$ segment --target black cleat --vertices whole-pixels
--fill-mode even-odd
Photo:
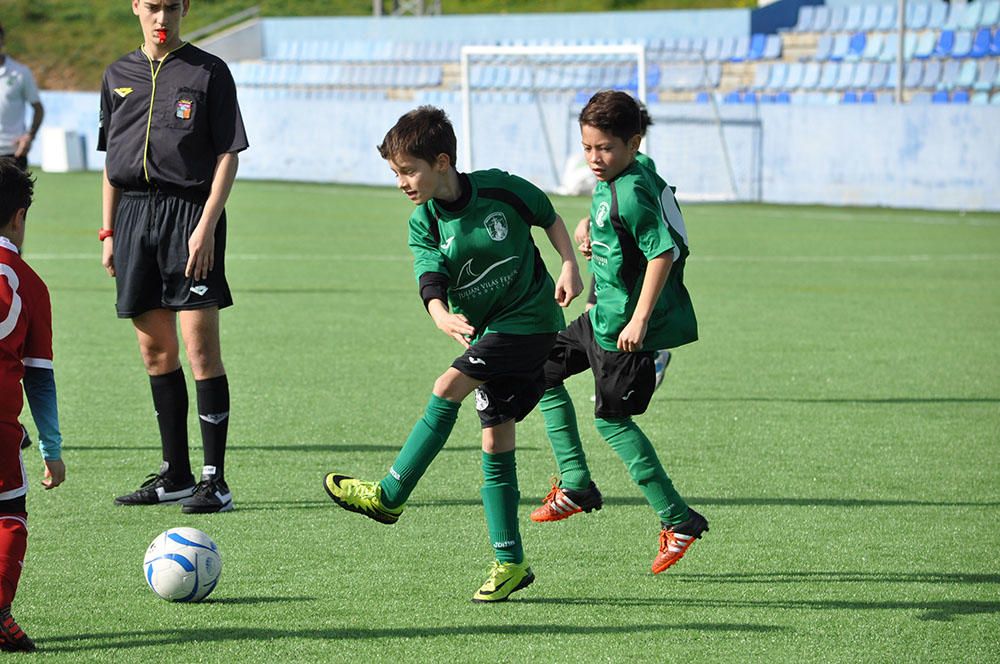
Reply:
[[[0,608],[0,650],[8,652],[32,652],[36,650],[35,643],[24,632],[11,615],[11,606]]]
[[[159,473],[150,474],[138,489],[132,493],[115,498],[115,505],[151,505],[175,503],[191,496],[195,490],[193,476],[189,475],[180,481],[165,474],[166,470],[162,467]]]
[[[31,446],[32,440],[26,428],[22,424],[22,433],[23,431],[22,439],[20,445],[20,449],[25,449]]]
[[[192,514],[215,513],[233,510],[233,503],[231,493],[227,484],[223,479],[217,479],[213,476],[203,475],[201,480],[194,489],[193,495],[181,501],[183,513]]]

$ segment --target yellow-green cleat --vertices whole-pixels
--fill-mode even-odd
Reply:
[[[512,593],[528,586],[534,581],[535,577],[530,567],[525,563],[500,562],[494,561],[491,565],[487,580],[473,596],[472,601],[483,603],[506,601]]]
[[[402,505],[395,508],[386,507],[381,502],[381,488],[379,483],[362,481],[349,476],[334,472],[326,475],[324,481],[324,487],[329,496],[339,505],[347,510],[361,514],[379,522],[387,524],[393,524],[398,520],[404,509]]]

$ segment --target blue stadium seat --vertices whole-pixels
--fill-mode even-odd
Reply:
[[[926,26],[928,29],[939,30],[943,28],[947,20],[949,4],[945,2],[935,1],[931,3],[930,14]]]
[[[916,32],[906,32],[904,40],[904,60],[910,60],[914,58],[918,45],[918,37]],[[934,43],[934,37],[932,33],[928,33],[930,37],[930,41],[932,48]]]
[[[814,57],[815,61],[823,62],[829,60],[833,51],[834,37],[829,34],[821,34],[818,40],[816,50]]]
[[[817,5],[814,14],[814,19],[810,27],[810,32],[825,32],[828,30],[830,23],[830,8],[825,5]]]
[[[861,12],[861,25],[857,28],[866,32],[872,32],[878,25],[878,20],[879,6],[874,3],[866,3],[864,6],[864,11]]]
[[[990,49],[990,53],[993,55],[1000,55],[1000,28],[994,34],[991,42]]]
[[[736,104],[741,103],[741,95],[739,91],[731,91],[724,96],[722,100],[723,104]]]
[[[806,90],[813,90],[817,88],[822,74],[822,69],[820,64],[816,62],[809,62],[804,64],[803,76],[799,87]]]
[[[856,63],[846,62],[840,64],[838,75],[833,87],[836,90],[841,91],[851,87],[855,75]]]
[[[864,4],[856,4],[850,5],[847,10],[847,14],[843,28],[845,32],[856,32],[863,29],[862,28]]]
[[[933,55],[937,40],[933,32],[930,31],[921,33],[917,41],[913,56],[918,59],[926,59]]]
[[[867,35],[864,48],[861,55],[861,59],[872,61],[878,60],[883,48],[885,41],[885,36],[881,33],[874,32]]]
[[[776,104],[790,104],[791,100],[791,96],[789,92],[783,91],[776,94],[774,100]]]
[[[841,62],[847,54],[850,43],[850,36],[846,34],[836,34],[834,38],[832,49],[830,55],[830,60]]]
[[[835,33],[841,32],[845,30],[845,26],[848,10],[846,6],[839,5],[830,7],[830,20],[826,29],[828,32]]]
[[[710,93],[705,91],[701,91],[696,94],[695,103],[700,104],[707,104],[711,101],[710,97]]]
[[[731,60],[736,50],[737,44],[737,37],[725,37],[722,41],[719,54],[719,60],[724,62]]]
[[[933,89],[937,87],[941,77],[942,66],[940,61],[936,60],[929,60],[925,63],[924,72],[918,87]]]
[[[868,62],[860,62],[853,65],[854,69],[853,76],[848,86],[857,89],[866,88],[872,86],[872,63]]]
[[[952,49],[951,56],[955,58],[964,58],[969,57],[972,47],[973,36],[971,32],[963,30],[955,33],[955,41]]]
[[[931,104],[945,104],[949,103],[949,98],[947,90],[939,90],[934,92],[931,98]]]
[[[868,90],[863,92],[859,100],[860,104],[872,104],[876,103],[876,96],[874,91]]]
[[[949,59],[944,61],[942,68],[941,78],[938,82],[938,86],[942,89],[949,90],[956,86],[961,67],[961,61],[954,59]]]
[[[751,38],[749,48],[747,55],[747,60],[753,61],[761,59],[763,55],[764,48],[766,41],[765,35],[761,33],[754,33]]]
[[[915,60],[905,63],[904,71],[904,86],[907,88],[919,88],[924,75],[924,62]]]
[[[747,59],[747,56],[749,52],[750,40],[749,36],[742,36],[737,38],[735,48],[732,56],[730,60],[732,62],[741,62]]]
[[[883,47],[878,59],[884,62],[891,62],[896,60],[899,41],[898,38],[898,33],[890,32],[885,35]]]
[[[742,96],[739,103],[748,104],[758,104],[758,99],[756,93],[750,91],[746,91]]]
[[[955,82],[956,87],[963,88],[973,88],[977,80],[978,69],[976,60],[970,60],[962,62],[960,71]]]
[[[992,27],[1000,25],[1000,0],[992,0],[984,2],[983,13],[980,22],[980,27]]]
[[[893,30],[896,26],[896,5],[892,3],[881,4],[877,26],[877,30],[885,32]]]
[[[882,89],[885,87],[889,72],[889,66],[885,63],[879,62],[871,63],[871,70],[869,86],[873,89]]]
[[[783,87],[790,90],[794,90],[801,86],[803,80],[804,66],[802,63],[797,62],[788,64],[788,71],[786,75]]]
[[[978,30],[975,34],[969,56],[975,58],[982,58],[989,54],[991,36],[989,28],[983,27]]]
[[[898,72],[898,68],[897,63],[879,63],[887,67],[885,81],[881,87],[881,89],[886,90],[890,89],[895,90],[897,84]]]
[[[950,56],[955,44],[955,31],[946,29],[941,32],[934,50],[934,55],[938,57],[946,57]]]
[[[792,31],[797,32],[807,32],[811,30],[811,27],[814,20],[815,6],[809,5],[799,6],[797,21],[795,25],[793,26]]]
[[[770,71],[770,75],[766,83],[766,88],[772,90],[778,90],[786,87],[786,83],[788,76],[789,64],[782,62],[778,62],[771,66]]]
[[[850,37],[848,49],[844,59],[853,60],[857,60],[861,58],[866,45],[866,34],[863,32],[857,32]]]
[[[831,90],[836,86],[840,73],[840,63],[831,61],[824,64],[822,68],[820,79],[817,85],[817,90],[827,91]]]
[[[959,30],[965,15],[967,4],[965,3],[949,3],[949,10],[947,19],[942,28],[954,31]]]
[[[984,11],[984,3],[976,1],[967,5],[964,15],[960,18],[958,27],[963,30],[974,30],[979,27]]]
[[[909,2],[906,6],[906,27],[911,30],[921,30],[926,28],[928,19],[930,14],[930,5],[926,3],[917,3]]]
[[[977,78],[973,86],[977,90],[984,91],[988,91],[993,87],[998,75],[998,69],[1000,66],[995,58],[983,60],[979,69]]]
[[[841,103],[846,104],[858,104],[858,97],[856,92],[852,91],[845,91],[841,98]]]

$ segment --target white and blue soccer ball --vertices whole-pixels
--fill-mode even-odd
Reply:
[[[197,602],[208,596],[215,588],[221,574],[222,564],[217,545],[207,534],[194,528],[181,527],[170,529],[158,535],[148,547],[143,563],[145,578],[152,591],[165,600],[180,602]]]

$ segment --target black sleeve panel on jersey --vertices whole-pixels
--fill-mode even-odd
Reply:
[[[222,61],[213,66],[208,99],[212,141],[216,155],[245,150],[249,146],[238,102],[235,82],[228,67]]]
[[[448,291],[449,279],[447,275],[437,272],[427,272],[420,275],[419,280],[419,293],[426,309],[429,305],[429,302],[434,299],[439,299],[446,303],[448,302],[447,291]]]
[[[481,188],[478,193],[480,197],[487,198],[500,201],[514,208],[524,221],[530,225],[534,220],[534,215],[529,207],[522,199],[512,192],[508,190],[497,188]]]
[[[111,117],[112,102],[110,97],[111,93],[108,81],[107,71],[105,72],[102,81],[99,103],[99,119],[97,151],[106,151],[107,147],[107,125],[110,121]]]
[[[640,249],[635,239],[623,221],[620,214],[617,188],[614,182],[609,184],[612,201],[609,219],[618,239],[622,255],[622,265],[619,275],[622,281],[630,291],[634,289],[640,276],[644,271],[648,261]]]

